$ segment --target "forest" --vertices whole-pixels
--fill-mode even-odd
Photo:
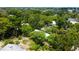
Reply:
[[[19,7],[21,8],[17,7],[16,8],[14,7],[10,8],[6,7],[7,8],[0,8],[0,48],[1,48],[8,44],[13,44],[20,45],[25,49],[31,51],[74,51],[79,50],[79,22],[78,24],[79,20],[79,8],[52,8],[54,7],[48,8],[44,8],[46,7],[40,8],[34,8],[28,7],[30,8],[24,7]]]

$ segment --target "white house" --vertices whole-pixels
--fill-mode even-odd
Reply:
[[[79,20],[75,18],[68,18],[68,21],[73,24],[78,23],[79,23]]]

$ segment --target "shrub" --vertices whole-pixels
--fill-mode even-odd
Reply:
[[[40,47],[41,46],[35,43],[35,42],[31,40],[31,42],[30,47],[31,45],[30,50],[33,50],[38,51],[38,50]]]
[[[17,44],[21,43],[20,42],[16,40],[14,43]]]
[[[10,44],[14,44],[15,43],[11,40],[5,40],[4,43],[4,45]]]
[[[22,38],[22,36],[20,36],[19,35],[18,40],[21,40]]]
[[[26,41],[28,40],[22,40],[22,43],[25,44],[26,44]]]

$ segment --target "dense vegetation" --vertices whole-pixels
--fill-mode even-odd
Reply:
[[[41,8],[34,9],[32,8],[1,8],[0,13],[0,40],[4,40],[12,37],[19,37],[20,39],[20,36],[27,37],[29,37],[30,40],[33,40],[32,47],[29,49],[34,50],[43,50],[58,51],[64,51],[75,50],[78,46],[79,48],[79,23],[73,24],[68,21],[68,18],[75,18],[79,19],[79,12],[78,12],[74,10],[72,12],[68,11],[69,10],[65,8],[61,8],[56,10],[52,9],[51,11],[49,7],[49,10]],[[55,21],[56,23],[57,24],[52,24],[52,21]],[[50,35],[46,36],[46,33]],[[71,48],[74,46],[74,49]],[[37,28],[37,32],[36,30]]]

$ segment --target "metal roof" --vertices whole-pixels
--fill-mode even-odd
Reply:
[[[79,20],[75,18],[69,18],[68,21],[74,21],[79,22]]]
[[[6,46],[1,49],[1,51],[26,51],[19,46],[14,44],[13,44],[7,44]]]

